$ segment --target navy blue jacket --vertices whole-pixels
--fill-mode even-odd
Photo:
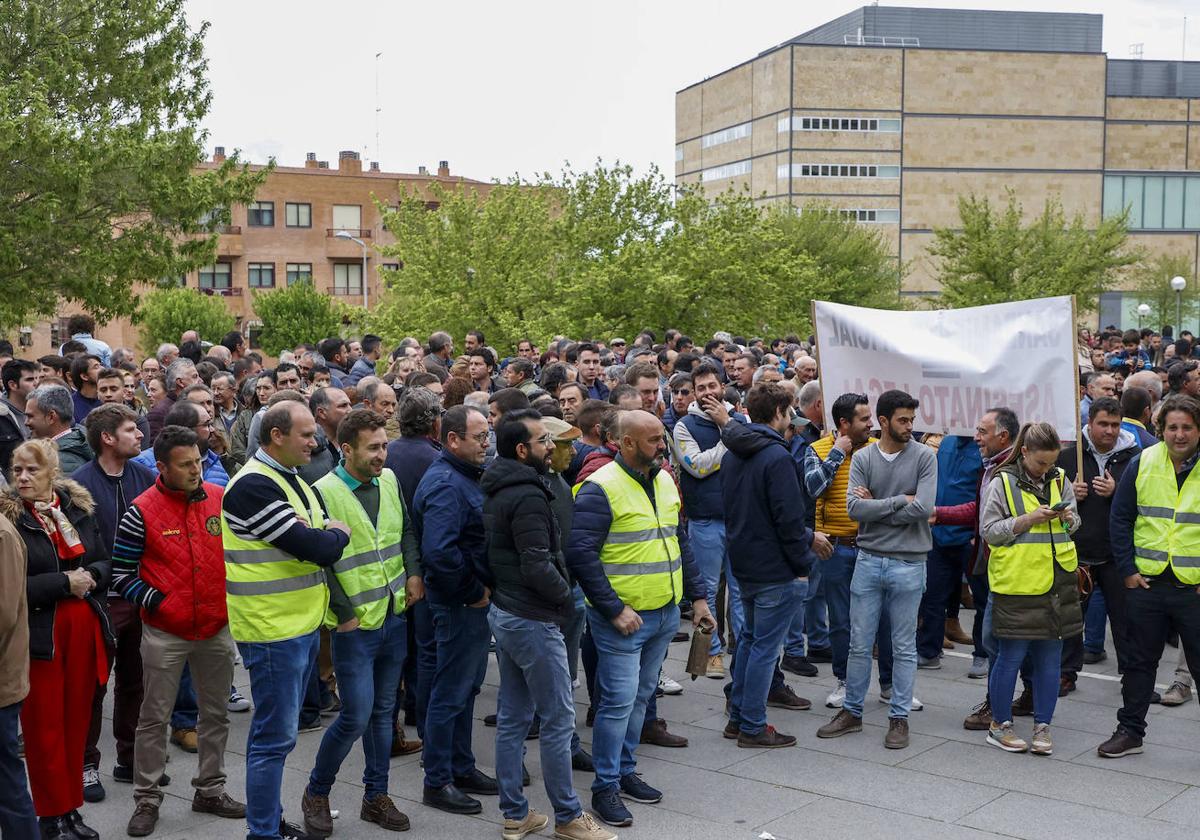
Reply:
[[[1133,530],[1137,517],[1137,498],[1136,481],[1140,466],[1141,452],[1129,461],[1121,475],[1112,501],[1109,532],[1113,558],[1122,577],[1128,577],[1138,572],[1134,556]],[[1177,487],[1181,488],[1195,467],[1194,461],[1187,469],[1176,473]],[[1169,565],[1160,578],[1167,580],[1175,580]]]
[[[484,597],[484,586],[491,583],[487,560],[483,510],[484,495],[479,483],[484,468],[463,461],[444,450],[424,474],[416,490],[413,508],[414,523],[421,543],[421,556],[428,599],[433,603],[449,605],[466,605],[476,603]]]
[[[726,517],[722,496],[721,470],[715,469],[703,478],[698,478],[689,472],[686,464],[681,464],[678,472],[681,491],[689,520],[722,520]],[[721,428],[706,416],[702,417],[690,412],[678,421],[683,424],[701,450],[706,452],[716,447],[722,440]],[[740,414],[731,414],[729,426],[746,422]]]
[[[437,458],[441,450],[440,444],[425,436],[418,437],[401,437],[388,444],[385,466],[396,475],[407,510],[412,510],[417,487],[428,468]]]
[[[807,575],[815,559],[812,551],[813,531],[806,525],[804,496],[795,461],[783,436],[764,424],[750,424],[739,432],[733,424],[728,424],[722,438],[728,450],[721,462],[722,487],[727,545],[733,574],[742,585],[760,586],[784,583]]]
[[[603,380],[603,376],[598,376],[591,387],[587,388],[587,392],[588,398],[606,401],[610,394],[610,390]]]
[[[117,526],[129,505],[143,492],[155,484],[156,474],[134,460],[127,461],[119,478],[108,476],[97,461],[93,460],[76,469],[71,478],[82,485],[90,492],[95,504],[93,512],[105,550],[110,554],[113,548]]]
[[[983,468],[982,459],[978,446],[971,437],[946,435],[942,440],[937,451],[938,477],[936,499],[936,506],[951,506],[966,503],[976,499]],[[972,538],[974,529],[962,526],[937,525],[932,528],[933,543],[942,546],[966,545]]]
[[[620,614],[625,605],[612,588],[600,562],[600,551],[607,537],[612,521],[611,507],[603,490],[594,483],[584,482],[576,496],[572,528],[566,556],[569,571],[575,576],[592,606],[610,620]],[[689,601],[705,599],[707,594],[687,538],[686,528],[681,525],[677,532],[683,567],[684,594]],[[653,504],[655,500],[652,482],[648,484],[641,474],[626,467],[619,454],[615,460],[645,489]]]

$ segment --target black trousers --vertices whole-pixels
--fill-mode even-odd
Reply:
[[[1200,594],[1195,586],[1172,585],[1152,580],[1148,589],[1139,588],[1126,590],[1127,629],[1128,649],[1122,682],[1123,705],[1117,714],[1120,727],[1132,735],[1143,739],[1146,729],[1146,715],[1153,690],[1158,666],[1169,632],[1174,628],[1178,633],[1189,669],[1195,675],[1200,673]]]
[[[1111,628],[1119,671],[1123,672],[1127,664],[1129,643],[1127,639],[1128,625],[1124,580],[1113,561],[1088,566],[1092,576],[1094,587],[1102,592]],[[1084,653],[1082,634],[1063,640],[1061,675],[1074,682],[1082,666]],[[1086,616],[1090,596],[1081,600],[1082,611]]]

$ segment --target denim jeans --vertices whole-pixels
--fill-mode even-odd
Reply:
[[[632,634],[624,635],[606,618],[593,607],[588,606],[588,622],[598,653],[597,678],[598,701],[593,730],[593,755],[596,776],[592,786],[594,792],[616,785],[620,778],[636,771],[635,752],[647,714],[647,700],[654,695],[661,666],[671,640],[679,627],[679,609],[677,604],[671,603],[659,609],[639,612],[644,625]]]
[[[239,642],[238,647],[249,674],[254,708],[247,741],[246,772],[246,818],[249,840],[278,840],[282,812],[280,794],[285,760],[296,744],[300,706],[308,682],[317,666],[316,662],[320,635],[315,631],[293,639],[268,643]]]
[[[489,616],[489,623],[496,642],[500,674],[495,749],[501,811],[506,818],[521,821],[528,813],[528,802],[522,790],[522,762],[526,735],[536,713],[540,723],[539,749],[545,789],[553,808],[557,826],[568,823],[580,815],[581,806],[573,785],[571,759],[572,736],[575,731],[575,715],[565,641],[558,625],[519,617],[493,606]]]
[[[832,670],[836,679],[847,680],[847,662],[851,632],[851,585],[856,563],[857,549],[840,544],[835,546],[832,556],[824,561],[822,575],[829,620],[829,637],[833,662]],[[877,637],[879,678],[881,687],[890,686],[892,682],[892,651],[890,625],[887,613],[880,611]]]
[[[440,788],[453,782],[454,778],[468,775],[476,766],[471,744],[474,704],[486,673],[490,631],[488,624],[488,607],[478,608],[430,603],[436,645],[436,669],[433,677],[426,716],[424,744],[425,785]]]
[[[573,591],[575,609],[572,618],[562,630],[566,651],[567,662],[572,685],[578,674],[582,637],[586,623],[586,611],[584,595],[580,586],[576,584]],[[572,727],[571,750],[573,755],[579,752],[581,748],[578,734]],[[570,692],[573,704],[573,685]]]
[[[408,653],[416,658],[416,681],[415,694],[416,726],[418,737],[424,739],[425,721],[429,703],[430,692],[436,670],[436,645],[430,604],[427,599],[422,599],[407,610],[407,619],[414,627],[415,650]]]
[[[1086,652],[1100,652],[1104,651],[1107,619],[1107,607],[1103,590],[1096,586],[1088,600],[1084,615],[1085,623],[1082,643]]]
[[[198,701],[191,678],[190,668],[185,664],[180,680],[170,724],[172,730],[187,729],[196,729],[198,720]]]
[[[993,719],[998,722],[1012,721],[1012,705],[1018,672],[1028,654],[1032,670],[1034,719],[1037,724],[1047,724],[1051,722],[1058,697],[1062,643],[1059,639],[1034,640],[998,638],[997,654],[991,665],[988,680],[988,694]]]
[[[870,682],[872,662],[872,650],[880,625],[880,614],[886,612],[889,618],[893,661],[889,717],[907,719],[917,667],[916,625],[920,602],[925,586],[925,565],[924,561],[910,562],[880,556],[859,550],[851,587],[851,636],[847,667],[846,697],[843,706],[846,711],[861,717],[864,699]]]
[[[730,628],[730,639],[739,640],[744,621],[738,584],[732,574],[726,543],[725,521],[718,519],[693,519],[688,522],[688,537],[708,594],[707,598],[710,611],[714,617],[718,614],[717,598],[718,584],[723,570],[726,577],[726,589],[729,606]],[[722,653],[720,634],[713,633],[709,655]]]
[[[807,652],[806,635],[806,611],[808,603],[808,595],[811,585],[811,579],[801,579],[794,581],[792,616],[784,637],[784,654],[791,656],[805,656]],[[745,622],[749,623],[748,615]]]
[[[365,755],[364,782],[364,799],[369,800],[387,792],[390,753],[393,736],[393,711],[396,700],[396,688],[404,663],[407,644],[407,623],[404,615],[395,615],[389,610],[385,623],[377,629],[333,633],[331,641],[334,669],[340,691],[342,707],[335,721],[324,732],[309,781],[309,789],[314,795],[328,796],[341,765],[355,743],[361,738]]]
[[[989,651],[984,647],[983,638],[984,617],[989,601],[988,579],[986,573],[980,575],[968,574],[968,580],[974,604],[974,616],[972,634],[974,644],[973,657],[990,658]]]
[[[811,648],[828,648],[830,643],[829,632],[829,624],[823,579],[824,575],[824,561],[817,557],[808,575],[808,587],[804,600],[804,631],[807,643],[805,653]]]
[[[0,708],[0,836],[7,840],[38,840],[41,835],[28,787],[25,765],[19,756],[18,741],[18,727],[21,702]]]
[[[963,566],[970,552],[970,544],[944,546],[935,544],[929,552],[926,567],[927,580],[926,589],[920,605],[921,624],[917,637],[917,649],[920,656],[931,660],[940,656],[945,635],[945,625],[948,614],[947,604],[952,596],[956,601],[960,597]]]
[[[735,658],[729,721],[740,724],[740,731],[748,735],[757,735],[766,729],[766,703],[781,645],[797,614],[796,606],[800,581],[789,581],[749,592],[743,589],[742,602],[746,621]]]

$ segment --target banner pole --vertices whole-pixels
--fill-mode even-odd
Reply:
[[[1076,307],[1076,297],[1072,294],[1071,299],[1071,350],[1073,361],[1075,395],[1078,394],[1080,378],[1078,338],[1078,329]],[[1073,413],[1075,422],[1076,434],[1076,454],[1077,470],[1076,479],[1081,481],[1084,473],[1083,466],[1083,443],[1081,423],[1081,419],[1078,408],[1078,400],[1075,400],[1076,409]]]
[[[826,401],[826,387],[825,377],[821,365],[821,344],[817,330],[816,301],[810,299],[810,318],[814,340],[817,344],[814,348],[815,357],[818,367],[818,379],[821,391],[823,422],[828,421],[827,426],[832,426],[831,406]],[[836,428],[826,428],[826,431],[836,438]]]

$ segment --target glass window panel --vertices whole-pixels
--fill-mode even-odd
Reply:
[[[1163,176],[1147,176],[1144,182],[1142,226],[1146,229],[1161,229],[1163,225]]]
[[[1105,176],[1103,191],[1103,216],[1109,217],[1118,215],[1122,210],[1123,178],[1119,176]]]
[[[1164,182],[1164,204],[1163,229],[1181,229],[1183,225],[1184,191],[1184,179],[1180,177],[1165,177]]]
[[[352,231],[361,229],[361,207],[358,205],[333,205],[332,228],[340,230],[350,230]]]
[[[312,263],[290,263],[286,265],[287,277],[287,283],[289,286],[298,282],[311,282],[312,278]]]
[[[1124,203],[1129,206],[1129,228],[1134,229],[1141,229],[1143,225],[1143,176],[1125,176],[1124,181]]]
[[[877,166],[878,177],[883,178],[898,178],[900,173],[900,167],[896,165]]]
[[[877,222],[886,223],[899,223],[899,209],[882,209],[875,212]]]
[[[1184,227],[1188,229],[1200,229],[1200,178],[1188,177],[1185,181]]]

